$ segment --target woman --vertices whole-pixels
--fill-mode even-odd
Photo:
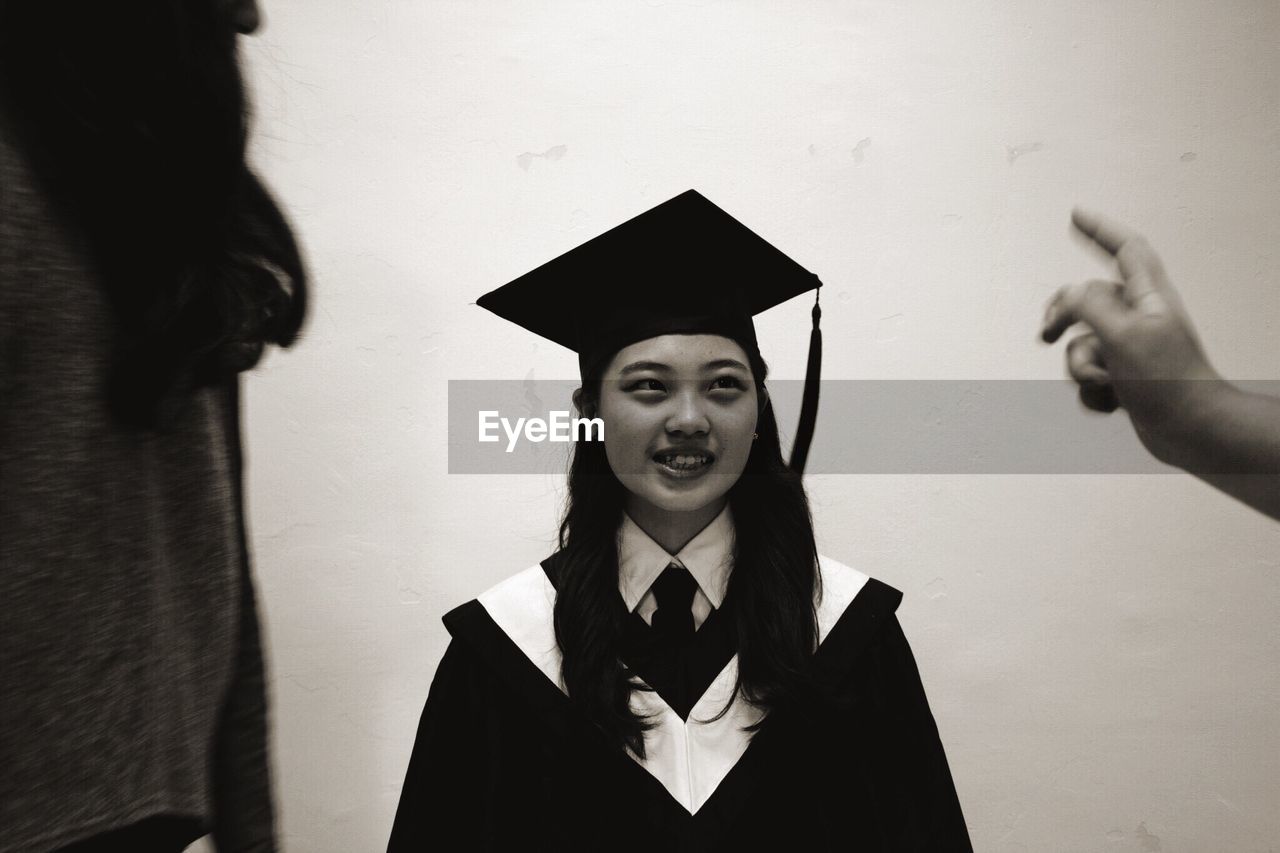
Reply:
[[[122,4],[59,0],[31,3],[0,1],[0,491],[0,851],[178,851],[209,831],[221,853],[275,850],[263,664],[240,500],[238,374],[255,363],[266,345],[292,343],[302,323],[306,276],[294,238],[280,210],[245,161],[246,111],[235,41],[259,22],[254,0],[138,0]]]
[[[437,672],[421,722],[389,848],[394,853],[454,843],[467,849],[624,850],[968,850],[967,832],[945,759],[908,646],[893,614],[901,594],[849,567],[818,556],[801,478],[784,464],[750,315],[817,285],[817,279],[694,191],[688,191],[481,299],[480,305],[578,351],[583,383],[574,400],[583,414],[604,421],[604,441],[576,445],[558,552],[444,617],[453,639]]]

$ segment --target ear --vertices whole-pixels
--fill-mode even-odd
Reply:
[[[572,399],[575,409],[580,416],[586,418],[592,418],[596,416],[596,403],[585,394],[583,388],[579,387],[573,392]]]
[[[762,415],[771,404],[770,396],[767,388],[762,384],[758,386],[758,416]]]

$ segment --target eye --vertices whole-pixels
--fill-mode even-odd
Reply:
[[[667,389],[660,380],[653,378],[643,378],[637,380],[626,386],[622,389],[628,393],[645,392],[663,392]]]
[[[726,375],[715,378],[711,385],[711,390],[731,390],[746,391],[746,385],[738,377],[731,375]]]

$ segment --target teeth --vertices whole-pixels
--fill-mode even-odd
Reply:
[[[690,469],[695,468],[710,462],[710,455],[702,454],[690,455],[686,454],[674,455],[664,454],[659,457],[659,461],[669,467],[680,469]]]

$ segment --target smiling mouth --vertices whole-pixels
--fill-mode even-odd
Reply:
[[[673,473],[686,475],[703,471],[714,463],[715,459],[713,454],[705,452],[661,452],[653,455],[653,460],[661,467]]]

